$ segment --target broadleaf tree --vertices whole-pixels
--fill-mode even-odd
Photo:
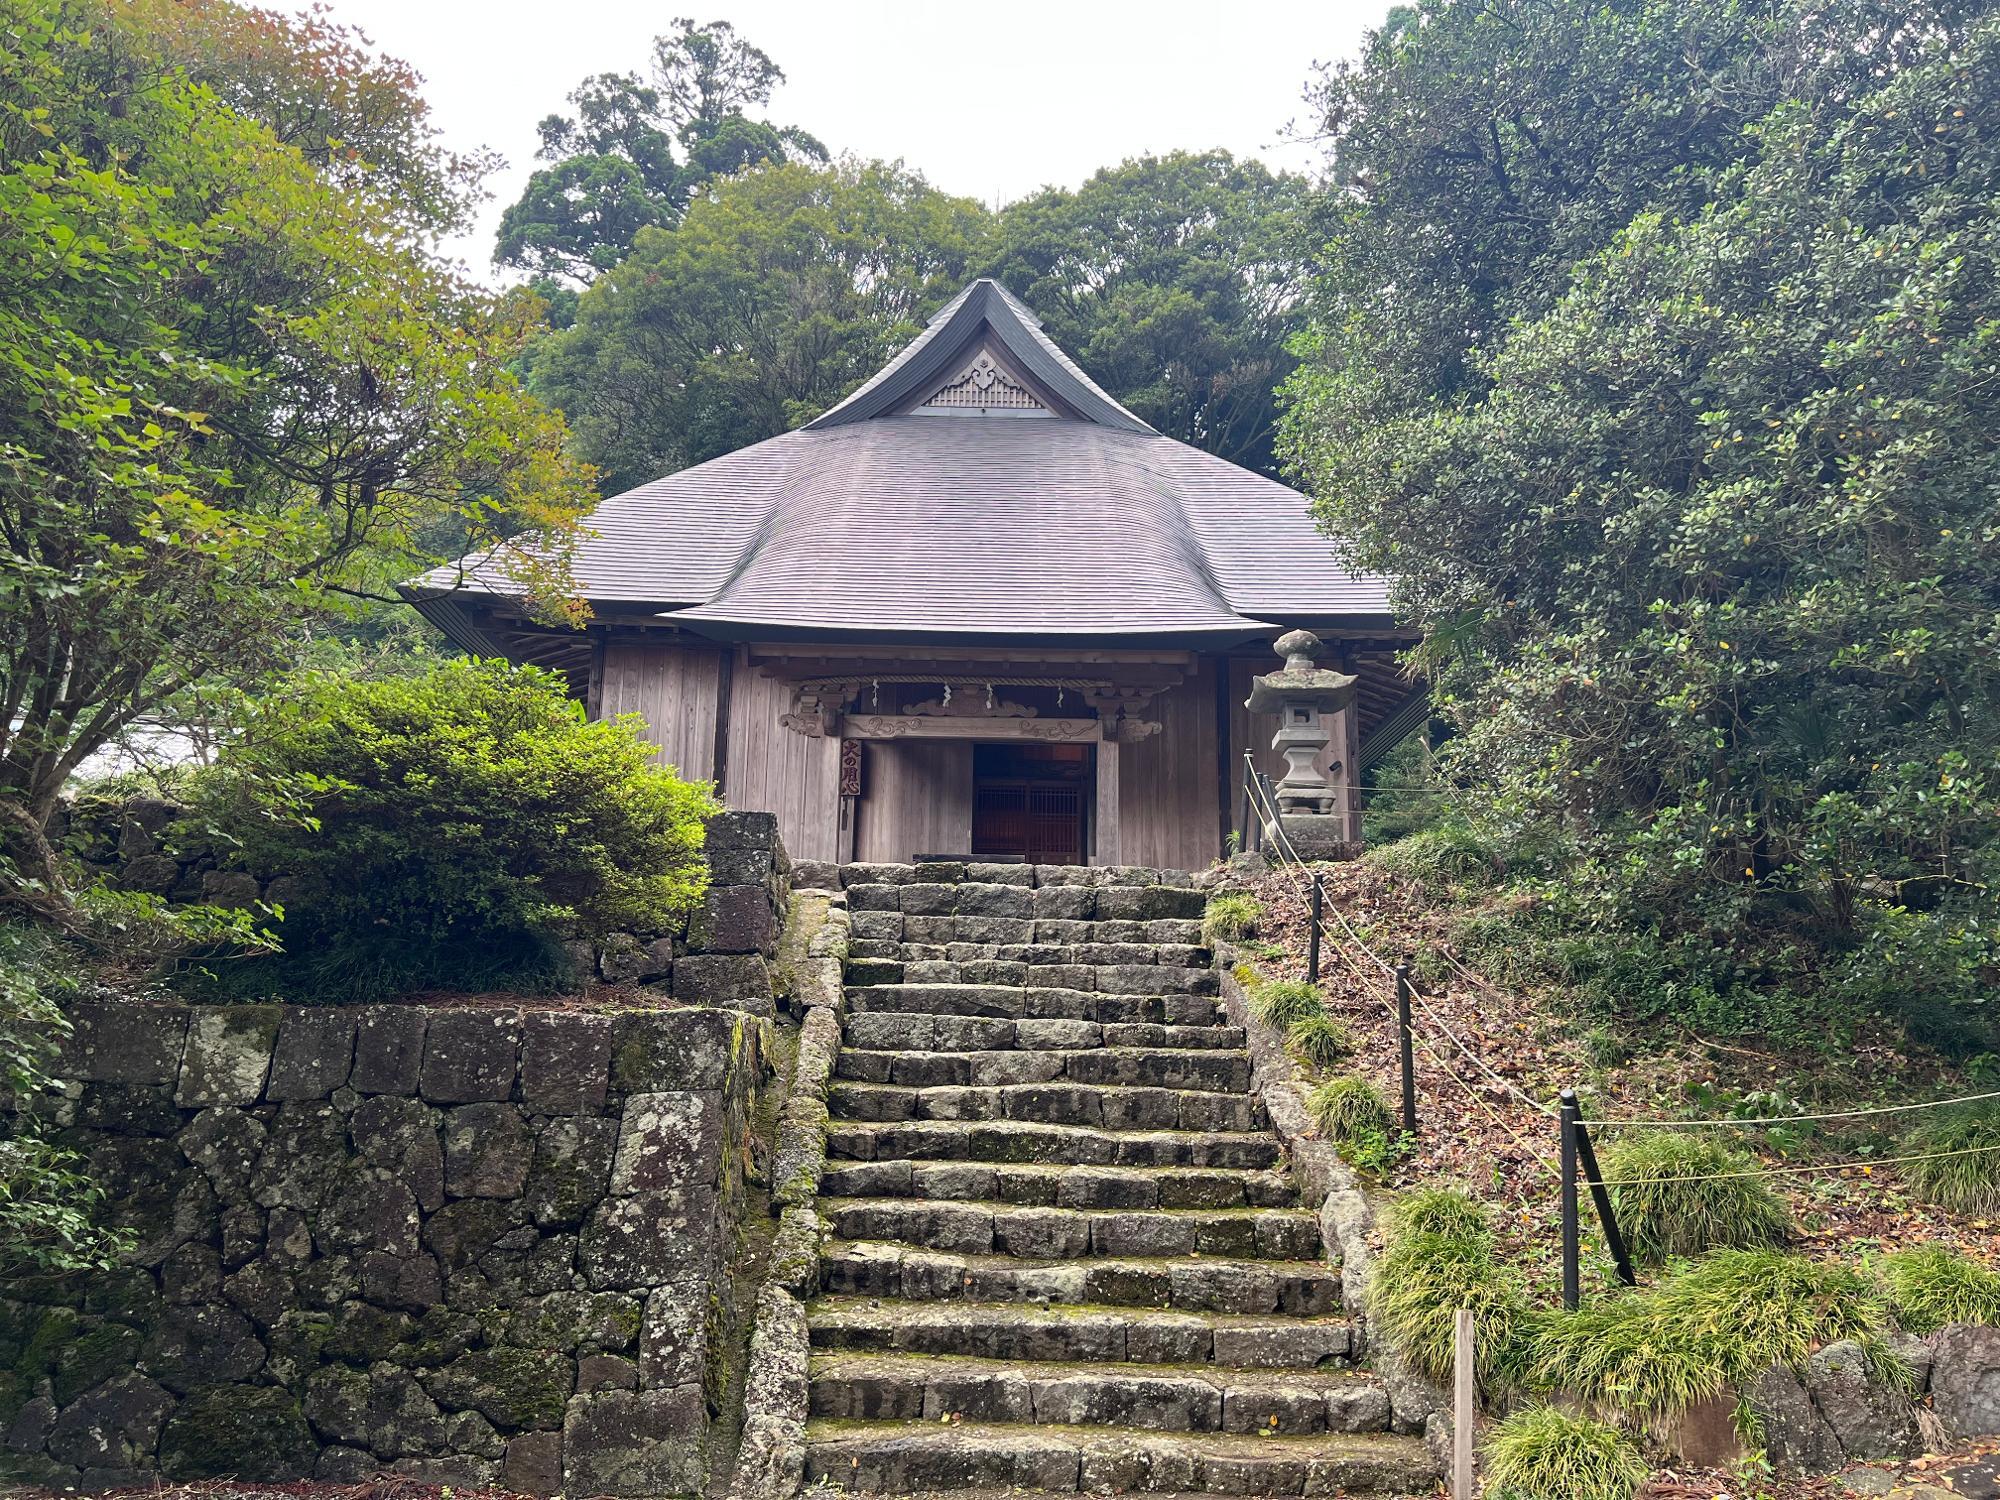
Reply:
[[[370,83],[373,162],[314,133],[338,119],[366,57],[320,31],[284,53],[290,23],[217,4],[188,10],[225,21],[200,30],[153,26],[152,8],[85,0],[0,0],[0,352],[0,873],[5,897],[59,917],[65,904],[44,834],[66,780],[95,750],[193,685],[256,682],[290,655],[293,624],[428,561],[421,538],[440,529],[461,543],[502,545],[532,606],[573,618],[567,544],[590,497],[590,471],[568,455],[561,419],[525,393],[509,369],[536,324],[533,298],[492,295],[457,281],[424,247],[462,209],[465,175],[436,149],[406,74],[386,63]],[[253,112],[286,101],[294,142]]]
[[[1559,835],[1585,862],[1560,896],[1584,921],[1667,942],[1696,990],[1843,992],[1858,1005],[1899,1009],[1946,1040],[1989,1047],[1981,1001],[1995,974],[2000,848],[2000,499],[1990,436],[2000,418],[2000,145],[1995,23],[1857,9],[1771,14],[1788,47],[1815,28],[1827,66],[1785,75],[1762,111],[1648,201],[1635,180],[1623,202],[1596,196],[1619,172],[1572,157],[1564,180],[1584,184],[1574,216],[1542,215],[1534,257],[1515,252],[1490,289],[1491,320],[1453,304],[1466,329],[1454,374],[1359,311],[1317,329],[1319,363],[1299,379],[1288,450],[1363,561],[1390,571],[1457,735],[1446,750],[1462,802],[1504,830]],[[1424,290],[1431,262],[1395,246],[1425,237],[1385,188],[1348,206],[1353,231],[1400,296]],[[1651,73],[1611,52],[1597,64],[1598,92],[1652,117]],[[1574,37],[1552,54],[1585,60],[1591,49]],[[1372,361],[1387,375],[1373,388],[1354,374]],[[1565,11],[1579,31],[1604,20]],[[1404,97],[1379,79],[1372,98]]]
[[[706,184],[764,162],[826,162],[825,145],[802,129],[751,118],[749,112],[768,103],[785,74],[769,56],[721,20],[699,25],[685,16],[654,41],[649,78],[633,73],[592,75],[569,96],[573,114],[547,116],[540,124],[539,168],[502,218],[494,260],[559,282],[582,283],[611,268],[629,252],[640,228],[674,226]]]

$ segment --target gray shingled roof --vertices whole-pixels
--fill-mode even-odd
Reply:
[[[1094,385],[1042,332],[1030,313],[994,282],[972,284],[876,377],[808,426],[607,499],[593,515],[575,567],[586,597],[602,605],[652,605],[693,631],[726,638],[832,633],[926,636],[1249,637],[1284,619],[1387,616],[1386,580],[1346,569],[1311,523],[1299,493],[1156,432]],[[953,376],[982,343],[996,343],[1061,417],[905,414]],[[476,592],[507,593],[505,582],[473,566],[465,585]],[[440,570],[420,583],[436,587],[457,577]]]

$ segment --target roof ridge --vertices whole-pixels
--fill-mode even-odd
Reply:
[[[1079,419],[1103,427],[1158,436],[1157,431],[1103,390],[1044,332],[1034,314],[997,280],[980,277],[967,286],[918,336],[869,380],[801,430],[813,431],[889,415],[930,393],[926,386],[933,381],[942,384],[957,372],[955,363],[985,327],[1026,373]]]

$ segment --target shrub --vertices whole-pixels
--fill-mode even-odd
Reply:
[[[1763,1179],[1729,1175],[1754,1170],[1757,1164],[1748,1154],[1713,1133],[1649,1130],[1625,1136],[1607,1145],[1599,1158],[1605,1183],[1609,1186],[1620,1227],[1636,1263],[1657,1266],[1674,1256],[1692,1256],[1714,1248],[1765,1246],[1784,1243],[1790,1219],[1781,1201]]]
[[[1202,931],[1204,943],[1212,948],[1219,941],[1238,941],[1254,934],[1262,915],[1261,907],[1254,897],[1244,892],[1222,892],[1209,897],[1204,913]]]
[[[1517,1272],[1495,1262],[1492,1236],[1479,1209],[1461,1195],[1441,1190],[1401,1201],[1391,1217],[1389,1243],[1370,1276],[1371,1313],[1382,1332],[1412,1367],[1434,1380],[1449,1380],[1453,1363],[1456,1312],[1469,1307],[1474,1315],[1481,1382],[1490,1386],[1509,1358],[1511,1346],[1529,1311],[1526,1289]]]
[[[1577,1310],[1538,1316],[1523,1343],[1518,1373],[1526,1384],[1652,1415],[1671,1416],[1735,1383],[1751,1380],[1775,1362],[1800,1367],[1816,1347],[1848,1338],[1860,1342],[1881,1374],[1898,1369],[1882,1338],[1887,1309],[1865,1277],[1845,1265],[1815,1262],[1769,1249],[1720,1250],[1653,1287]]]
[[[1318,987],[1304,981],[1288,980],[1260,980],[1249,991],[1249,1008],[1256,1018],[1269,1025],[1286,1027],[1307,1016],[1323,1013],[1324,1003]]]
[[[1309,1093],[1306,1100],[1307,1111],[1324,1137],[1334,1142],[1352,1142],[1372,1133],[1385,1134],[1391,1129],[1391,1117],[1383,1097],[1371,1082],[1354,1075],[1345,1075],[1324,1081]]]
[[[1544,1405],[1519,1411],[1497,1424],[1486,1443],[1485,1484],[1497,1495],[1517,1500],[1629,1500],[1650,1475],[1650,1466],[1633,1443],[1615,1427]]]
[[[659,930],[674,926],[704,891],[703,820],[716,809],[708,789],[652,764],[635,717],[590,723],[557,674],[498,662],[452,661],[415,676],[375,682],[320,674],[258,707],[199,809],[223,833],[241,838],[241,860],[254,870],[296,876],[301,891],[279,929],[289,951],[274,976],[293,998],[369,999],[414,984],[459,984],[514,970],[550,973],[557,923],[589,935],[619,928]]]
[[[1943,1246],[1923,1246],[1887,1256],[1882,1264],[1882,1279],[1899,1326],[1908,1333],[1925,1336],[1947,1325],[1962,1322],[2000,1325],[2000,1273],[1979,1260]]]
[[[1945,1111],[1905,1133],[1898,1154],[1934,1158],[1904,1162],[1902,1170],[1911,1191],[1919,1199],[1944,1209],[1972,1213],[1988,1213],[2000,1208],[2000,1111],[1989,1105]]]
[[[1315,1068],[1326,1069],[1355,1052],[1356,1044],[1352,1031],[1343,1021],[1322,1010],[1299,1018],[1291,1023],[1287,1033],[1290,1046],[1304,1060]]]

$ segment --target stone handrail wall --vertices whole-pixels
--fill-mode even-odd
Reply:
[[[108,1214],[136,1237],[124,1266],[107,1275],[10,1282],[0,1311],[0,1472],[54,1486],[109,1487],[165,1475],[356,1480],[386,1469],[426,1479],[550,1494],[662,1495],[699,1492],[728,1309],[725,1273],[742,1186],[748,1110],[769,1050],[768,1022],[731,1008],[583,1009],[194,1007],[104,997],[71,1006],[75,1029],[57,1069],[67,1089],[48,1125],[108,1194]]]

